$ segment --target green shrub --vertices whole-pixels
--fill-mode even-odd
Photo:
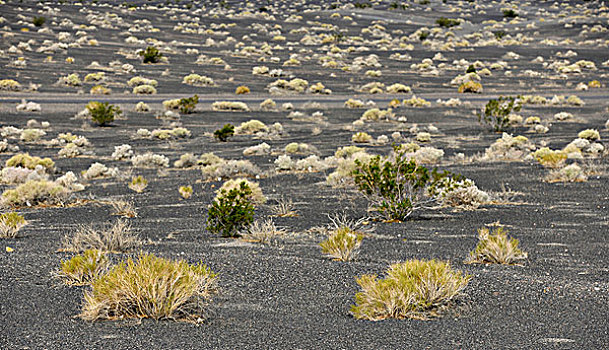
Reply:
[[[478,113],[478,119],[480,124],[486,124],[492,127],[494,131],[500,132],[505,130],[511,124],[508,117],[512,111],[520,111],[522,105],[519,98],[501,96],[497,99],[492,99],[488,101],[484,109]]]
[[[5,163],[6,167],[20,167],[29,169],[34,170],[38,164],[44,167],[47,171],[51,171],[54,169],[55,165],[51,158],[42,158],[35,156],[31,156],[27,153],[20,153],[15,155],[8,159]]]
[[[114,121],[115,117],[120,116],[122,112],[119,107],[106,102],[90,101],[86,107],[91,115],[91,120],[98,125],[103,126],[110,123]]]
[[[426,40],[429,37],[430,33],[429,31],[423,31],[421,32],[420,32],[419,36],[419,40],[422,41]]]
[[[140,52],[139,55],[144,58],[143,59],[143,63],[151,63],[153,64],[161,62],[161,60],[163,56],[156,47],[152,46],[148,46],[145,50]]]
[[[239,235],[239,230],[249,225],[253,222],[254,210],[254,206],[250,199],[252,194],[252,191],[244,180],[238,188],[233,188],[228,191],[221,189],[219,193],[213,201],[208,210],[207,226],[207,230],[213,233],[220,233],[225,237],[235,237]]]
[[[68,260],[61,262],[61,266],[58,275],[62,278],[66,284],[75,285],[85,285],[89,284],[103,274],[109,266],[109,261],[105,254],[98,250],[85,250],[82,255],[78,255]]]
[[[9,212],[0,214],[0,238],[12,238],[16,237],[18,232],[21,228],[27,224],[27,222],[24,217],[15,212]]]
[[[456,26],[460,25],[460,21],[455,19],[450,19],[443,17],[440,18],[436,20],[436,22],[440,27],[450,28]]]
[[[199,97],[195,94],[194,96],[187,98],[183,98],[179,100],[179,106],[180,112],[184,114],[188,114],[193,113],[199,101]]]
[[[191,265],[182,260],[175,261],[157,257],[151,254],[142,254],[135,260],[130,258],[111,269],[99,278],[94,280],[91,285],[92,289],[84,293],[84,305],[80,316],[86,320],[135,318],[170,319],[181,319],[193,321],[200,321],[207,306],[216,290],[217,275],[201,262]]]
[[[462,275],[461,271],[453,270],[448,262],[432,260],[427,261],[414,259],[401,263],[397,263],[390,266],[387,272],[387,277],[379,280],[376,275],[363,275],[356,280],[363,290],[356,294],[356,305],[352,305],[351,312],[356,318],[376,321],[389,318],[401,319],[406,318],[424,319],[436,315],[450,304],[452,300],[460,294],[470,280],[470,276]]]
[[[507,10],[503,10],[503,17],[506,18],[514,18],[518,16],[518,13],[511,9]]]
[[[491,231],[487,228],[478,229],[479,242],[475,249],[465,262],[470,263],[510,264],[515,264],[527,258],[527,253],[521,251],[518,247],[519,241],[513,238],[508,238],[507,231],[503,227],[499,227]]]
[[[494,34],[494,35],[497,40],[501,40],[507,33],[504,31],[496,31],[492,33]]]
[[[357,254],[364,236],[360,233],[355,231],[348,227],[343,226],[332,231],[327,239],[319,244],[323,253],[328,255],[339,261],[348,261],[353,259]]]
[[[219,141],[224,142],[228,141],[228,138],[233,136],[235,128],[234,125],[230,124],[225,124],[221,129],[217,129],[214,133],[214,137],[219,140]]]
[[[1,201],[2,205],[15,207],[22,206],[33,206],[41,204],[47,204],[52,205],[57,204],[61,204],[69,197],[69,191],[62,186],[50,181],[44,180],[30,180],[20,185],[14,189],[4,190]]]
[[[42,27],[46,21],[46,18],[42,16],[35,16],[34,18],[33,16],[32,23],[37,27]]]
[[[468,69],[466,70],[466,74],[469,73],[476,73],[476,69],[474,65],[469,65]]]
[[[394,146],[394,156],[390,159],[383,159],[379,156],[375,156],[365,163],[355,159],[356,168],[352,174],[356,187],[372,202],[371,207],[387,220],[406,220],[413,211],[421,207],[421,202],[426,186],[430,180],[430,174],[426,167],[418,165],[416,161],[407,157],[406,152]]]

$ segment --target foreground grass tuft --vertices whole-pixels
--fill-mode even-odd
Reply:
[[[85,250],[82,255],[78,255],[68,260],[62,262],[60,270],[58,274],[64,281],[66,284],[73,285],[87,285],[106,272],[109,266],[109,261],[105,254],[98,250]]]
[[[450,304],[451,300],[458,296],[470,280],[470,276],[462,275],[461,271],[453,270],[448,262],[432,260],[427,261],[414,259],[401,263],[397,263],[390,266],[387,272],[387,277],[379,280],[376,275],[364,275],[357,279],[357,283],[361,286],[362,291],[356,294],[356,305],[352,306],[351,312],[356,318],[376,321],[389,318],[401,319],[406,318],[424,319],[436,315]]]
[[[468,263],[480,263],[503,264],[516,264],[527,259],[527,253],[521,251],[518,247],[519,240],[507,237],[507,232],[503,227],[499,227],[492,231],[485,227],[478,230],[479,242],[476,248],[470,255],[466,261]]]
[[[332,231],[327,239],[319,244],[323,253],[330,256],[339,261],[349,261],[355,258],[359,250],[364,235],[345,226],[343,226]]]
[[[176,261],[157,257],[151,254],[142,254],[135,260],[130,258],[109,270],[106,274],[92,282],[92,290],[85,292],[83,309],[80,316],[86,320],[134,318],[139,319],[143,318],[200,321],[203,317],[205,308],[209,303],[216,290],[217,275],[201,262],[191,265],[182,260]]]

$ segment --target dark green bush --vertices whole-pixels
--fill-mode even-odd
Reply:
[[[436,22],[440,27],[450,28],[451,27],[458,26],[460,23],[460,21],[455,19],[450,19],[443,17],[440,18],[436,20]]]
[[[514,10],[510,9],[508,10],[503,10],[503,17],[506,18],[514,18],[518,16],[518,15]]]
[[[253,222],[254,210],[254,206],[250,199],[253,192],[244,180],[238,188],[234,188],[229,191],[222,189],[213,201],[208,210],[207,226],[207,230],[213,233],[221,233],[223,237],[235,237],[239,236],[239,230],[248,226]]]
[[[139,55],[144,58],[143,59],[143,63],[158,63],[162,60],[161,59],[163,56],[156,47],[152,46],[148,46],[145,50],[140,52]]]
[[[469,65],[468,70],[467,68],[466,73],[476,73],[476,69],[474,65]]]
[[[187,114],[193,113],[199,101],[199,97],[195,94],[194,96],[188,98],[184,98],[180,99],[179,104],[180,113]]]
[[[33,24],[37,27],[42,27],[46,21],[46,18],[42,16],[35,16],[32,21]]]
[[[224,142],[228,141],[228,138],[233,136],[234,134],[234,125],[230,124],[225,124],[221,129],[217,129],[214,133],[214,137],[219,140],[219,141]]]
[[[493,32],[493,33],[496,39],[501,40],[506,34],[506,32],[504,31],[497,31]]]
[[[417,164],[415,160],[406,156],[406,152],[394,145],[394,155],[388,159],[383,159],[379,156],[373,157],[367,164],[355,159],[356,167],[352,174],[357,187],[371,203],[371,207],[387,220],[397,220],[402,221],[406,219],[416,210],[422,207],[425,189],[431,178],[427,168]]]
[[[122,112],[119,107],[106,102],[90,101],[86,107],[91,115],[91,120],[98,125],[103,126],[110,123],[114,121],[115,117],[120,116]]]
[[[490,99],[482,111],[478,113],[478,119],[481,124],[486,124],[492,127],[494,131],[498,132],[505,131],[509,126],[509,119],[508,117],[512,111],[520,111],[521,107],[521,102],[519,98],[501,96],[497,99]]]
[[[429,37],[430,33],[431,32],[425,31],[424,31],[420,33],[419,37],[420,41],[423,41]]]

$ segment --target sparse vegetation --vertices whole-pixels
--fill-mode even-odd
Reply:
[[[24,217],[19,214],[15,212],[8,212],[0,214],[0,238],[15,238],[21,228],[27,224],[27,222]]]
[[[239,231],[253,222],[254,210],[254,206],[250,199],[253,192],[244,180],[239,185],[239,187],[235,187],[229,190],[221,189],[217,196],[212,202],[208,209],[207,230],[213,233],[220,233],[225,237],[238,237]]]
[[[225,124],[223,127],[214,131],[214,137],[220,141],[223,142],[229,141],[227,140],[234,135],[234,131],[235,129],[234,125],[230,124]]]
[[[104,126],[113,122],[115,118],[121,115],[122,113],[121,109],[118,106],[112,105],[107,102],[90,101],[86,107],[89,112],[91,116],[91,120],[95,123],[101,126]]]
[[[527,255],[518,248],[519,240],[507,237],[507,231],[501,226],[491,230],[485,227],[478,230],[478,234],[479,242],[475,249],[470,255],[466,262],[471,263],[509,264],[516,264],[526,259]]]
[[[105,252],[124,252],[139,247],[141,242],[137,234],[134,233],[129,223],[123,219],[119,219],[112,225],[107,225],[97,228],[91,225],[79,227],[73,235],[69,237],[65,235],[62,241],[62,246],[65,251],[83,252],[90,249],[93,249]]]
[[[104,252],[98,250],[90,249],[84,251],[81,255],[77,255],[68,260],[61,262],[60,270],[57,272],[58,276],[62,278],[66,284],[75,285],[86,285],[91,283],[105,273],[109,267],[110,263]]]
[[[148,63],[153,64],[160,63],[163,57],[163,55],[156,47],[152,46],[148,46],[147,48],[139,53],[143,60],[143,63],[147,64]]]
[[[148,184],[148,180],[146,180],[143,176],[139,175],[137,176],[132,178],[131,182],[128,185],[129,188],[134,191],[140,193],[144,191],[147,188]]]
[[[364,237],[363,233],[357,232],[346,226],[341,226],[330,232],[329,237],[319,244],[323,253],[328,255],[339,261],[349,261],[355,258],[357,254],[362,241]]]
[[[493,99],[489,100],[483,110],[478,113],[478,119],[481,124],[485,124],[491,127],[494,131],[498,132],[505,131],[510,125],[509,115],[510,115],[512,111],[517,112],[521,110],[521,102],[519,98],[501,96],[497,99]]]

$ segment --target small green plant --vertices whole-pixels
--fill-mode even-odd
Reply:
[[[42,16],[35,16],[34,18],[33,16],[32,23],[37,27],[41,27],[45,24],[46,20],[46,18]]]
[[[254,206],[250,199],[252,194],[252,191],[245,181],[240,183],[239,187],[232,188],[228,192],[222,188],[208,209],[207,230],[213,233],[221,233],[223,237],[237,237],[241,229],[249,225],[253,222],[254,210]]]
[[[363,2],[356,2],[354,5],[355,8],[362,9],[369,8],[373,6],[369,3]]]
[[[161,62],[163,56],[157,48],[153,46],[148,46],[145,50],[140,52],[139,54],[143,59],[143,63],[149,63],[153,64]]]
[[[24,217],[15,212],[8,212],[6,213],[0,214],[0,238],[15,238],[21,228],[27,224],[27,222]]]
[[[507,33],[504,31],[496,31],[492,33],[494,34],[494,35],[497,40],[501,40]]]
[[[391,318],[401,319],[405,318],[424,319],[434,316],[447,307],[455,297],[459,296],[469,281],[471,277],[467,275],[463,275],[461,271],[453,270],[448,262],[432,260],[427,261],[414,259],[391,265],[387,271],[387,277],[379,280],[376,275],[363,275],[356,280],[363,290],[356,294],[356,305],[352,306],[351,311],[355,318],[376,321]]]
[[[420,32],[419,36],[419,40],[422,41],[426,40],[429,37],[430,33],[429,31],[423,31],[421,32]]]
[[[355,231],[348,227],[342,226],[332,231],[327,239],[319,244],[323,253],[328,255],[339,261],[349,261],[355,258],[361,245],[364,235]]]
[[[142,192],[147,188],[148,184],[148,180],[146,180],[143,176],[139,175],[137,176],[132,178],[131,182],[128,185],[129,188],[134,191],[138,193]]]
[[[517,14],[513,9],[508,9],[510,10],[504,10],[502,11],[504,19],[505,18],[514,18],[518,16],[518,12]]]
[[[232,137],[234,134],[235,127],[231,124],[225,124],[222,128],[218,129],[214,132],[214,137],[219,140],[219,141],[224,142],[228,141],[228,138]]]
[[[469,65],[468,70],[467,68],[466,73],[476,73],[476,69],[474,65]]]
[[[479,242],[474,251],[470,253],[466,263],[479,263],[502,264],[516,264],[527,258],[527,253],[521,251],[518,247],[519,241],[513,238],[508,238],[507,231],[503,227],[499,227],[491,231],[486,227],[478,230]]]
[[[82,255],[77,255],[68,260],[61,262],[61,266],[57,276],[62,278],[66,284],[73,285],[87,285],[105,273],[109,266],[109,260],[103,252],[91,249],[84,251]]]
[[[379,156],[375,156],[365,163],[355,159],[356,168],[352,174],[355,183],[357,187],[371,203],[372,209],[388,220],[395,220],[402,221],[408,218],[414,210],[421,208],[423,194],[426,186],[430,180],[430,174],[426,167],[418,165],[415,160],[406,156],[406,152],[394,145],[394,156],[389,159],[383,159]]]
[[[191,197],[193,192],[192,186],[180,186],[178,190],[181,196],[185,199],[187,199]]]
[[[566,161],[568,157],[565,151],[557,150],[552,150],[548,147],[544,147],[537,150],[533,153],[533,157],[542,165],[545,167],[554,168],[554,169],[562,167]]]
[[[89,112],[91,116],[91,120],[95,123],[101,126],[108,124],[113,122],[115,118],[121,115],[122,113],[121,109],[117,106],[104,102],[92,101],[87,104],[86,108]]]
[[[440,27],[449,28],[460,25],[460,21],[455,19],[450,19],[443,17],[440,18],[436,20],[436,22]]]
[[[194,96],[186,98],[183,98],[179,100],[179,106],[180,112],[184,114],[188,114],[193,113],[199,101],[199,97],[195,94]]]
[[[107,273],[96,279],[91,284],[91,290],[85,291],[83,308],[80,317],[86,320],[93,321],[98,319],[149,318],[157,320],[161,319],[184,320],[199,322],[204,316],[204,312],[212,297],[216,292],[217,275],[201,262],[191,265],[182,260],[175,261],[158,257],[151,254],[142,254],[135,260],[130,258],[116,266],[112,267]]]
[[[522,105],[519,97],[507,97],[501,96],[497,99],[493,99],[489,100],[484,109],[478,113],[478,120],[480,124],[486,124],[492,127],[494,131],[499,132],[505,131],[510,125],[509,116],[512,111],[520,111]]]

